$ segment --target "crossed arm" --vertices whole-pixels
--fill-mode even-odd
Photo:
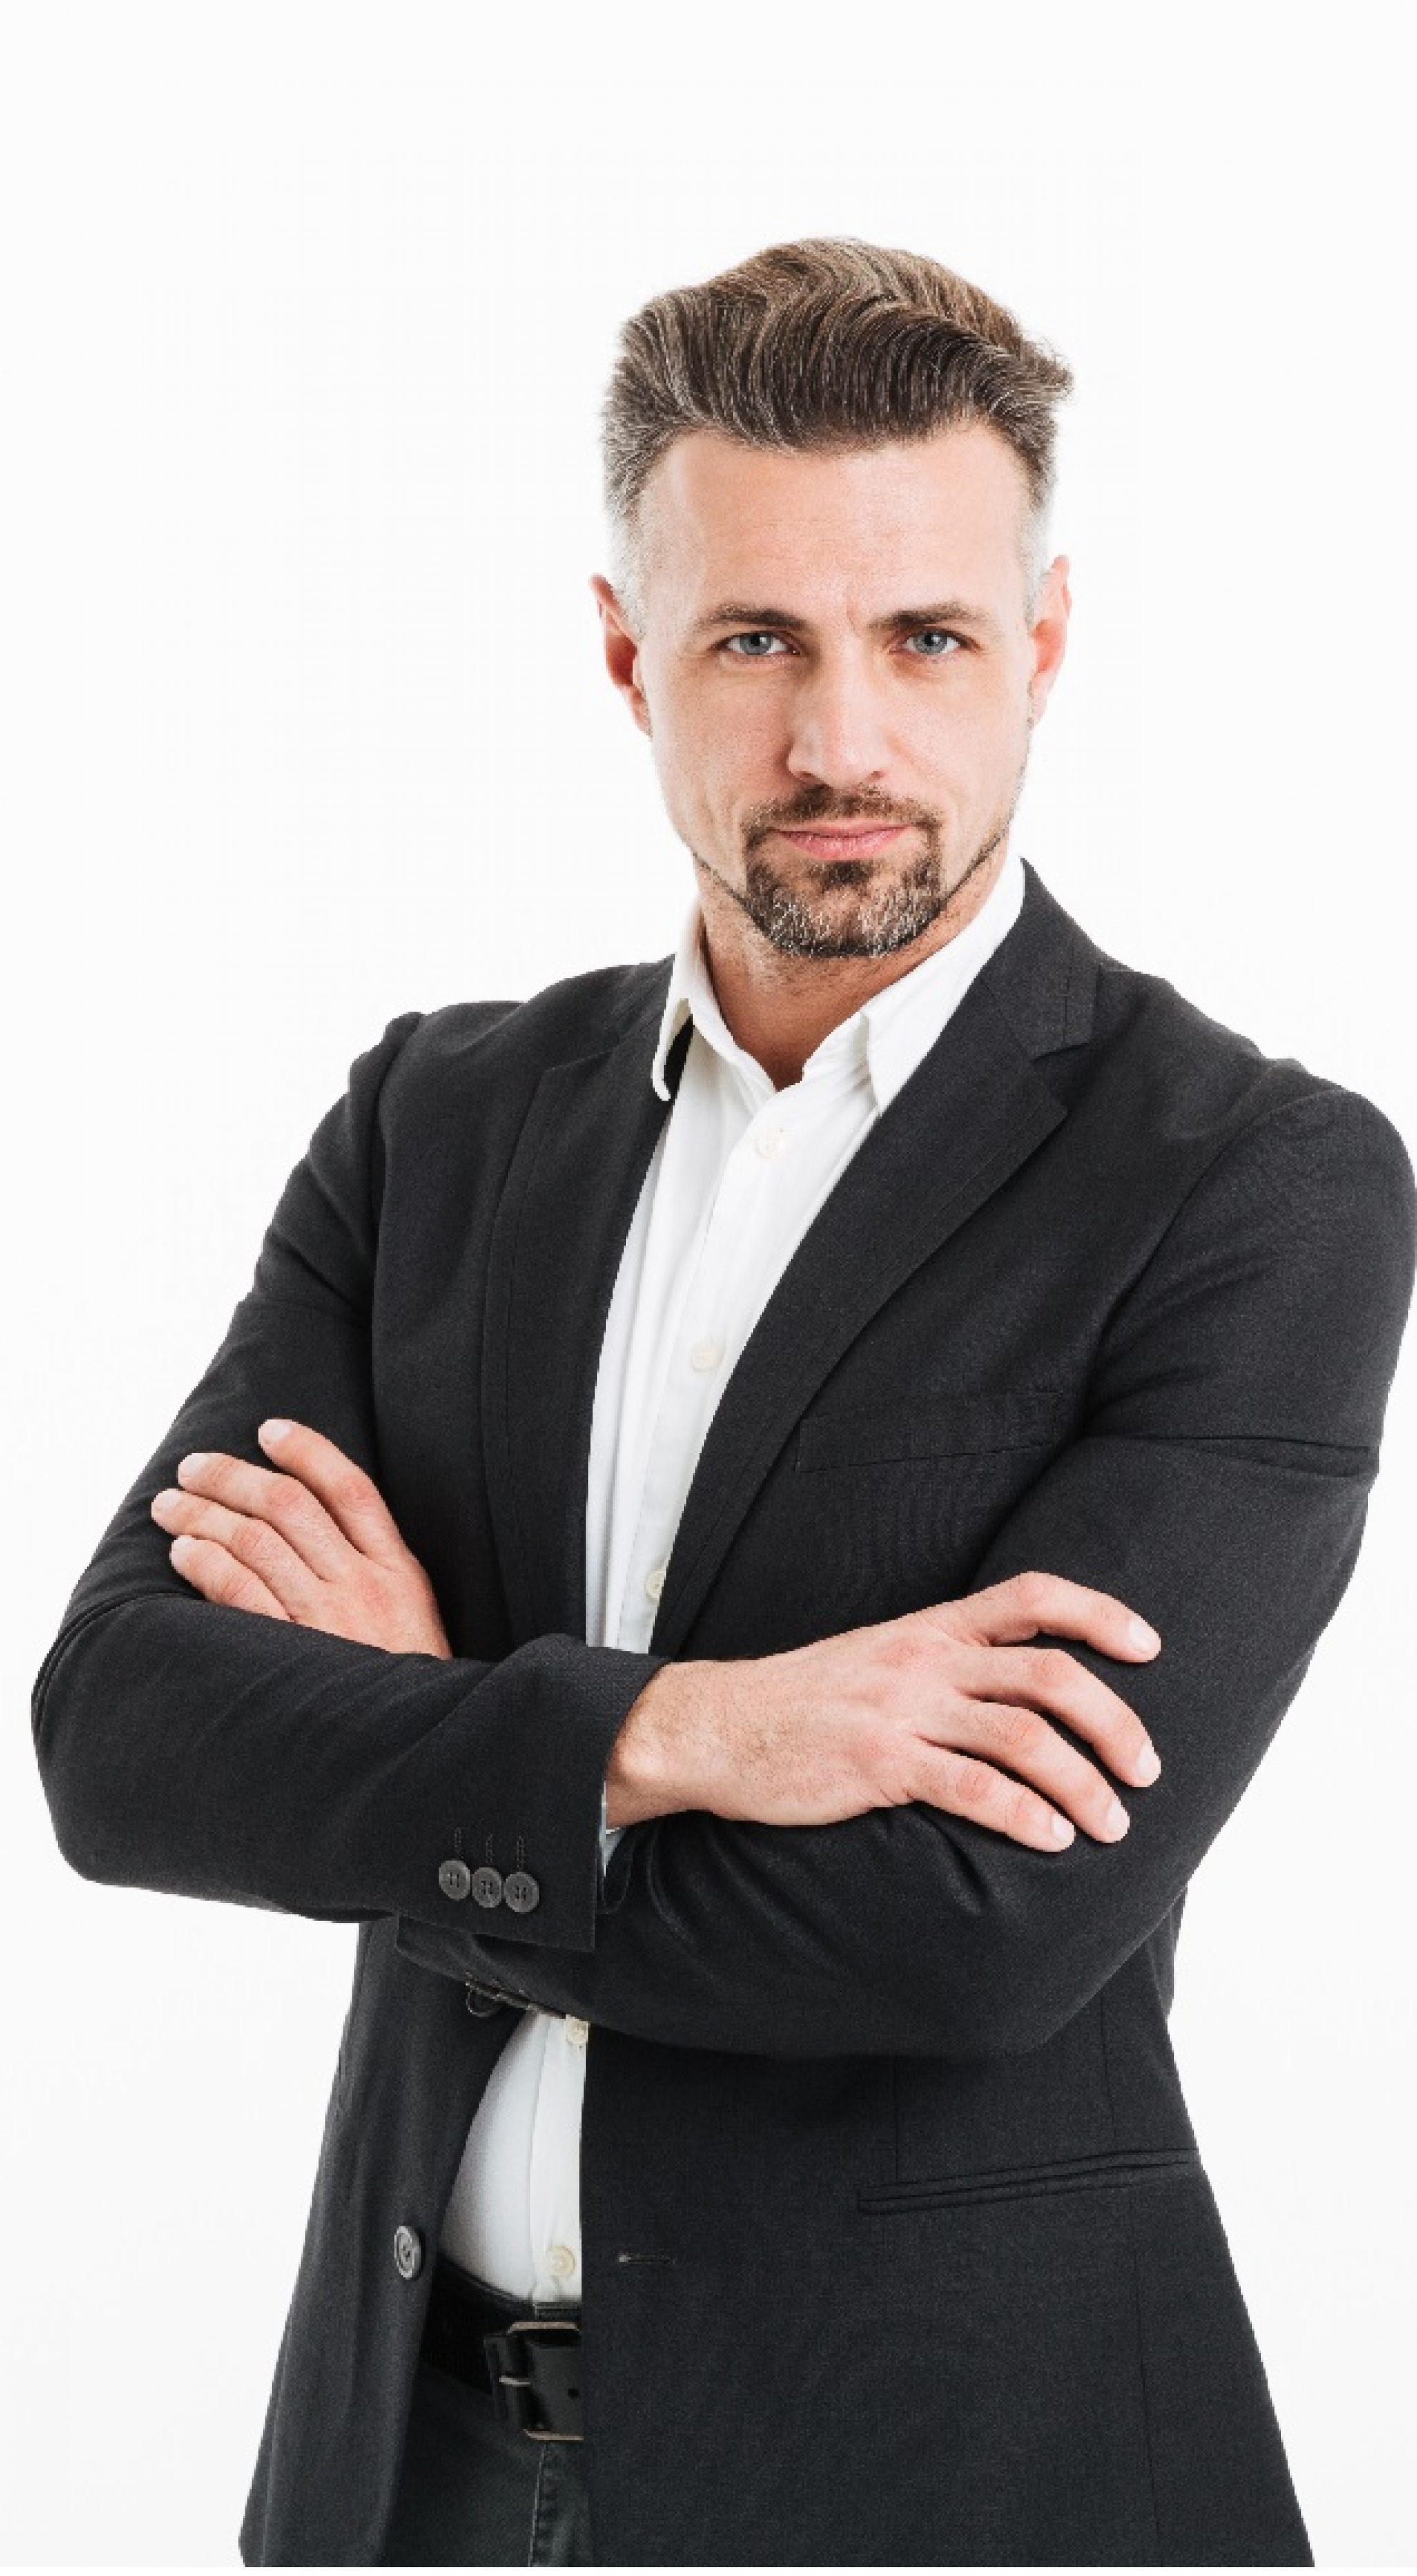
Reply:
[[[1119,1842],[1088,1828],[1059,1850],[912,1794],[861,1813],[787,1826],[684,1805],[628,1825],[599,1879],[599,1798],[618,1738],[666,1660],[546,1637],[491,1665],[452,1656],[392,1523],[350,1531],[328,1513],[341,1544],[377,1567],[359,1597],[397,1611],[399,1645],[372,1642],[369,1627],[305,1625],[319,1596],[293,1608],[222,1599],[214,1559],[169,1563],[152,1498],[166,1487],[195,1495],[212,1470],[176,1470],[192,1448],[259,1477],[271,1471],[241,1454],[273,1411],[373,1481],[363,1316],[371,1261],[367,1133],[398,1023],[361,1064],[291,1181],[228,1339],[102,1542],[35,1688],[40,1760],[62,1848],[89,1875],[335,1917],[395,1913],[399,1947],[425,1965],[655,2040],[776,2055],[978,2054],[1042,2044],[1168,1913],[1253,1774],[1353,1571],[1413,1277],[1417,1193],[1397,1131],[1367,1101],[1329,1086],[1289,1100],[1218,1153],[1111,1324],[1083,1434],[1037,1479],[975,1571],[976,1594],[1039,1571],[1147,1614],[1165,1642],[1113,1692],[1120,1639],[1065,1649],[1076,1682],[1059,1681],[1060,1629],[1044,1637],[1076,1734],[1117,1698],[1108,1756],[1120,1770],[1151,1739],[1162,1765]],[[436,1871],[460,1820],[471,1850],[521,1834],[541,1860],[542,1903],[489,1937],[439,1894]],[[332,1607],[339,1548],[307,1573]],[[315,1448],[298,1474],[279,1470],[321,1505]],[[1095,1766],[1033,1707],[1067,1756],[1091,1774]],[[235,1492],[202,1501],[253,1519]]]
[[[1102,1840],[1119,1839],[1130,1819],[1100,1771],[1045,1722],[1040,1710],[1054,1709],[1139,1786],[1156,1778],[1160,1761],[1125,1699],[1062,1652],[1019,1650],[1045,1627],[1093,1642],[1105,1655],[1149,1656],[1161,1641],[1124,1603],[1037,1573],[979,1595],[755,1661],[662,1666],[633,1704],[610,1752],[615,1826],[691,1809],[774,1826],[832,1823],[917,1796],[1050,1851],[1073,1839],[1072,1813]],[[313,1427],[272,1418],[256,1431],[275,1471],[226,1453],[188,1453],[151,1505],[176,1568],[208,1601],[381,1647],[452,1658],[431,1582],[404,1542],[372,1478]],[[1005,1752],[1025,1776],[1016,1779],[982,1757],[984,1749]],[[1051,1786],[1057,1807],[1027,1784]]]

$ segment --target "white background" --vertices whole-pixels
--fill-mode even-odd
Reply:
[[[1075,367],[1054,542],[1073,559],[1069,660],[1036,743],[1017,844],[1097,941],[1278,1053],[1367,1093],[1416,1138],[1406,769],[1413,562],[1410,140],[1396,10],[1057,6],[546,8],[9,3],[0,26],[4,961],[7,1420],[4,1813],[9,2558],[45,2564],[231,2563],[303,2227],[353,1956],[354,1930],[83,1882],[57,1855],[29,1743],[28,1688],[99,1531],[223,1335],[285,1175],[357,1053],[406,1007],[525,993],[587,965],[667,954],[692,881],[638,736],[602,674],[588,575],[604,567],[595,429],[617,323],[651,294],[796,234],[846,232],[935,254],[1003,299]],[[1413,2226],[1400,2091],[1411,2052],[1413,1367],[1398,1375],[1362,1559],[1281,1736],[1190,1893],[1172,2028],[1320,2563],[1396,2564],[1417,2554],[1410,2481]]]

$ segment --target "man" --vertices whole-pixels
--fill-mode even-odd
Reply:
[[[1094,946],[1011,844],[1029,738],[1062,664],[1069,568],[1045,543],[1062,365],[984,294],[923,257],[808,240],[653,302],[625,328],[604,424],[616,582],[595,581],[609,672],[651,748],[696,884],[676,956],[389,1022],[292,1174],[224,1343],[102,1538],[35,1685],[39,1756],[61,1849],[85,1876],[360,1923],[355,1976],[301,2263],[240,2541],[248,2563],[1312,2564],[1278,2424],[1166,2034],[1185,1888],[1269,1744],[1353,1571],[1417,1259],[1417,1189],[1399,1134],[1367,1099],[1258,1047]]]

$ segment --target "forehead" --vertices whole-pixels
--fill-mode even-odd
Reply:
[[[1017,586],[1028,488],[1023,466],[1008,442],[985,424],[971,423],[922,439],[817,455],[756,449],[713,429],[680,435],[658,461],[646,485],[641,509],[647,567],[672,576],[676,603],[690,614],[708,597],[775,598],[809,613],[808,592],[825,608],[835,599],[928,598],[968,585],[992,596]]]

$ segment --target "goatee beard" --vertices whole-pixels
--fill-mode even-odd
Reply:
[[[943,885],[938,826],[926,826],[923,846],[905,869],[876,884],[881,864],[873,859],[818,862],[821,901],[786,882],[775,863],[760,847],[747,855],[744,887],[724,887],[777,953],[797,958],[880,958],[913,944],[937,920],[999,848],[1009,828],[1011,814],[988,835],[953,886]],[[856,903],[840,899],[853,887],[861,890]]]

